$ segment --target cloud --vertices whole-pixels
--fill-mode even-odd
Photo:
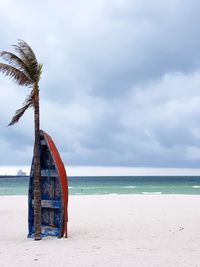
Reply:
[[[131,1],[127,0],[97,1],[88,0],[84,1],[41,1],[40,6],[34,1],[15,1],[3,0],[0,4],[0,23],[7,26],[0,29],[2,39],[0,50],[12,50],[11,44],[16,44],[18,37],[26,40],[33,48],[40,62],[44,63],[44,69],[40,85],[41,109],[41,128],[48,131],[55,141],[66,164],[73,165],[167,167],[197,167],[199,156],[199,131],[200,99],[199,95],[200,81],[200,57],[199,50],[200,42],[198,25],[200,21],[198,11],[200,7],[200,2],[193,0],[189,2],[177,0],[165,1]],[[31,110],[26,113],[18,125],[11,128],[6,128],[15,110],[20,107],[30,89],[15,86],[1,75],[0,80],[0,90],[1,94],[0,105],[0,126],[1,148],[0,165],[23,165],[31,163],[33,139],[33,114]]]

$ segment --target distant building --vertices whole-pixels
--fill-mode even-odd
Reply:
[[[17,176],[26,176],[27,175],[25,171],[24,173],[21,169],[17,172]]]

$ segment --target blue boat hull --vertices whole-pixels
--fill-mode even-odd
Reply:
[[[56,236],[60,238],[63,236],[67,237],[67,223],[68,219],[67,216],[68,194],[67,177],[65,171],[64,166],[61,160],[58,152],[50,136],[45,133],[46,132],[41,131],[40,136],[40,152],[41,174],[41,216],[42,236]],[[35,230],[34,225],[34,159],[33,157],[30,175],[28,198],[28,237],[34,237]]]

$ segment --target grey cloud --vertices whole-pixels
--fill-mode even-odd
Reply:
[[[24,39],[31,44],[40,62],[44,63],[44,72],[40,83],[41,109],[41,127],[52,135],[66,163],[72,165],[94,165],[166,167],[197,167],[199,158],[199,129],[200,101],[199,97],[200,79],[200,55],[199,50],[200,42],[198,25],[200,21],[199,13],[200,5],[198,1],[139,1],[103,1],[97,2],[88,0],[83,2],[78,1],[69,1],[47,2],[41,2],[39,10],[36,2],[14,1],[11,7],[8,1],[0,4],[0,23],[8,26],[0,29],[2,39],[0,50],[10,50],[11,44],[15,44],[18,38]],[[30,89],[16,87],[1,76],[0,81],[1,98],[0,103],[0,131],[3,155],[0,159],[0,164],[28,164],[32,156],[33,134],[33,117],[32,110],[28,112],[18,125],[11,129],[5,128],[14,112],[22,103]],[[31,14],[37,12],[37,21],[29,19]]]

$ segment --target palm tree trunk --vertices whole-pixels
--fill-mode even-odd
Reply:
[[[39,148],[40,140],[40,126],[39,105],[39,90],[38,85],[39,84],[35,83],[34,88],[34,97],[35,95],[34,104],[34,114],[35,130],[35,134],[34,155],[34,218],[35,236],[35,240],[40,240],[41,238],[41,175],[40,154]]]

